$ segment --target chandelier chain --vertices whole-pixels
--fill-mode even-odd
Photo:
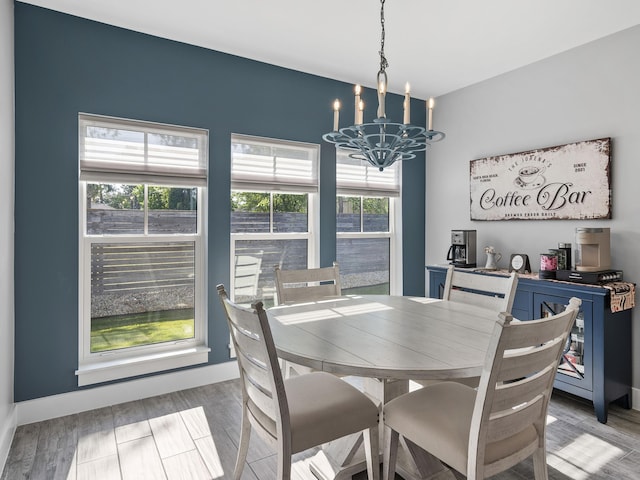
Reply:
[[[384,8],[385,0],[381,0],[380,20],[381,26],[381,47],[379,52],[380,56],[380,69],[379,74],[385,74],[385,70],[389,65],[384,53],[385,39],[385,27]]]

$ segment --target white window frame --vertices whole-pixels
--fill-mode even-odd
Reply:
[[[76,373],[79,386],[89,385],[200,364],[207,363],[210,349],[207,345],[207,303],[206,299],[207,285],[206,271],[207,259],[207,214],[207,192],[201,181],[188,178],[165,178],[161,175],[147,175],[143,173],[127,174],[121,178],[115,173],[106,173],[102,181],[99,169],[94,168],[86,179],[79,179],[79,364]],[[194,338],[109,351],[92,353],[90,348],[91,322],[91,245],[97,243],[136,243],[194,242],[195,273],[194,303],[195,307]],[[87,235],[86,185],[90,183],[146,184],[152,186],[198,188],[196,234],[139,234]],[[146,122],[79,114],[79,134],[81,139],[83,126],[93,121],[109,124],[114,128],[161,129],[165,132],[179,134],[189,129],[206,135],[203,143],[207,143],[208,131]],[[208,145],[203,145],[201,155],[208,155]],[[208,162],[205,157],[202,162],[205,166]]]
[[[230,284],[230,295],[232,299],[235,288],[235,259],[236,241],[284,240],[307,240],[307,268],[315,268],[319,266],[319,195],[315,193],[287,191],[286,194],[303,194],[308,193],[308,232],[275,232],[247,233],[243,232],[235,233],[231,233]],[[259,193],[282,193],[282,190],[267,192],[260,190]],[[273,218],[273,202],[270,202],[271,214]],[[233,189],[232,192],[238,191],[250,192],[255,190],[237,190]],[[267,265],[262,268],[272,268]],[[272,221],[270,227],[274,227]]]
[[[317,268],[320,264],[320,211],[319,180],[320,146],[316,144],[238,134],[232,134],[230,142],[264,145],[280,149],[303,149],[308,150],[312,158],[311,165],[306,169],[299,170],[295,168],[283,169],[285,175],[280,175],[276,158],[271,166],[266,158],[260,161],[261,169],[234,169],[232,152],[231,192],[258,192],[274,194],[282,193],[291,194],[308,194],[307,213],[308,228],[306,232],[231,233],[230,280],[230,294],[232,298],[235,290],[235,263],[236,241],[285,240],[307,240],[307,268]],[[271,216],[273,220],[273,201],[270,201]],[[273,230],[273,221],[270,221],[270,229]]]
[[[261,175],[252,176],[245,174],[235,175],[232,167],[231,192],[252,192],[276,194],[280,193],[293,194],[308,194],[308,232],[303,232],[237,233],[231,233],[231,245],[230,266],[231,278],[230,283],[231,295],[233,299],[234,283],[235,255],[235,241],[240,240],[288,240],[303,239],[307,240],[307,268],[315,268],[319,266],[319,227],[320,223],[319,212],[319,168],[320,146],[316,144],[278,139],[267,138],[240,134],[232,134],[230,143],[251,143],[267,145],[278,148],[306,149],[314,153],[314,158],[310,177],[301,180],[294,178],[288,184],[286,179],[278,179],[276,175],[271,176]],[[270,201],[270,229],[273,230],[273,201]]]
[[[370,172],[378,168],[368,165],[364,160],[360,167],[364,174],[350,178],[340,178],[340,161],[347,161],[355,164],[355,160],[348,160],[348,152],[336,150],[337,162],[336,196],[353,197],[383,197],[389,199],[389,232],[363,232],[364,225],[362,219],[363,213],[363,202],[361,202],[361,232],[336,232],[337,239],[371,239],[382,238],[389,239],[390,259],[389,271],[390,281],[390,295],[403,295],[402,244],[402,202],[401,198],[402,184],[402,162],[397,162],[393,165],[396,170],[395,182],[378,183],[371,181]]]

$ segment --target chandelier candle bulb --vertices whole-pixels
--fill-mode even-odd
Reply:
[[[336,99],[333,106],[334,108],[333,128],[333,132],[338,131],[339,125],[339,120],[340,100]]]
[[[428,114],[428,130],[431,131],[433,130],[433,110],[435,105],[435,101],[433,97],[430,97],[428,101],[427,100]]]
[[[361,100],[360,99],[357,113],[358,111],[358,118],[356,122],[357,125],[361,125],[363,123],[364,107],[364,102]]]
[[[359,111],[361,100],[361,87],[358,83],[356,86],[355,84],[355,91],[354,112],[355,119],[353,123],[358,124],[362,123],[362,121],[359,121]]]
[[[408,125],[410,124],[410,86],[408,82],[407,81],[405,88],[404,112],[403,124]]]
[[[385,104],[386,86],[385,82],[381,80],[378,85],[378,99],[379,105],[377,114],[378,118],[382,118],[386,117],[385,110]]]

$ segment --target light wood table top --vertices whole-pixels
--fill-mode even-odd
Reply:
[[[278,355],[289,362],[344,376],[363,377],[363,390],[381,405],[398,396],[409,391],[409,380],[442,380],[480,376],[494,324],[498,318],[497,313],[479,307],[448,301],[427,298],[377,295],[354,295],[271,308],[267,311]],[[351,455],[361,443],[361,435],[346,444],[335,442],[324,447],[311,461],[310,467],[316,477],[327,480],[345,480],[365,468],[364,455]],[[398,471],[404,479],[454,479],[453,475],[439,461],[405,439],[406,453],[399,453]],[[381,423],[381,440],[384,434]]]
[[[354,295],[300,304],[275,307],[268,310],[271,327],[279,356],[288,361],[337,374],[386,379],[449,379],[480,376],[494,323],[499,318],[495,312],[464,304],[427,298],[377,295]]]

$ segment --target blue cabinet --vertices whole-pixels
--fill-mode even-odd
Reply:
[[[582,301],[580,312],[567,343],[554,385],[558,389],[592,401],[597,418],[601,423],[606,423],[609,403],[616,401],[626,408],[631,408],[632,349],[631,310],[612,313],[609,305],[610,291],[602,286],[585,285],[551,280],[541,280],[532,275],[520,275],[512,312],[513,316],[521,320],[529,320],[554,314],[564,309],[571,297],[579,297]],[[429,297],[441,299],[446,277],[447,266],[428,266],[429,280]],[[476,271],[477,275],[508,275],[508,272],[489,272]]]

